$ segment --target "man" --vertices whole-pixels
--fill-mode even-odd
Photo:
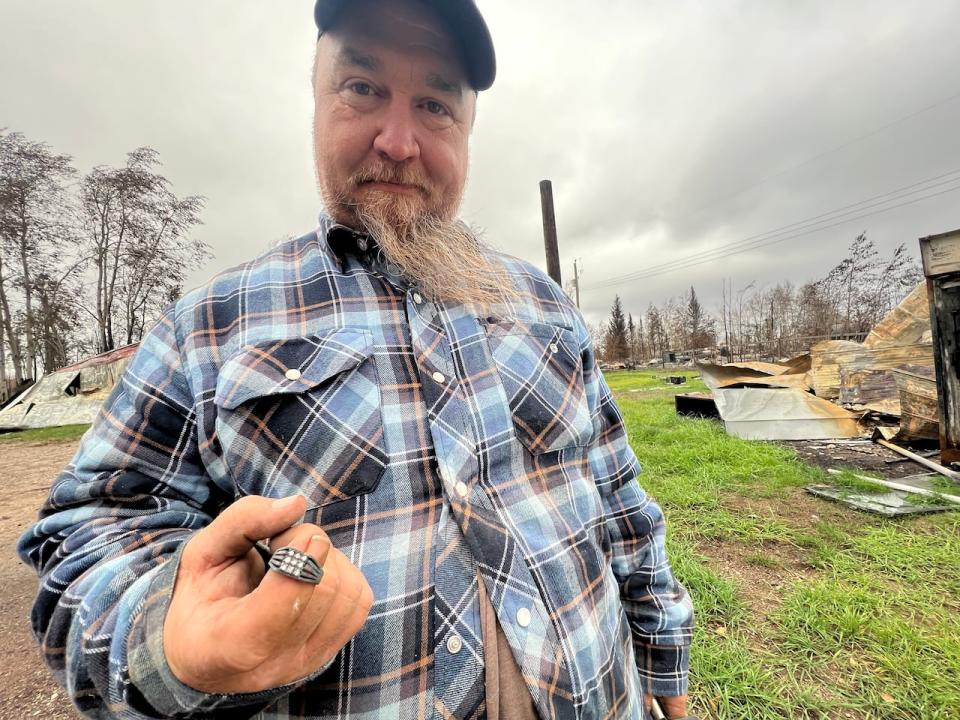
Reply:
[[[456,218],[467,174],[467,149],[478,93],[493,83],[495,63],[490,36],[472,0],[319,0],[315,12],[320,31],[314,77],[316,168],[326,211],[317,230],[222,275],[171,307],[147,337],[73,461],[57,480],[37,525],[21,538],[19,553],[42,574],[32,621],[47,660],[81,710],[93,717],[440,718],[640,718],[651,695],[660,696],[669,717],[684,716],[692,612],[686,592],[673,578],[665,555],[662,513],[636,485],[637,463],[579,315],[561,290],[533,266],[485,247]]]

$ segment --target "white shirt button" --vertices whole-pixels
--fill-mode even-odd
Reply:
[[[462,641],[460,637],[456,635],[451,635],[448,639],[446,645],[447,649],[451,654],[455,654],[459,653],[463,646]]]
[[[293,381],[299,380],[301,378],[302,374],[299,369],[291,368],[286,371],[285,376],[288,380]]]
[[[439,384],[445,383],[446,379],[445,375],[440,372],[434,372],[432,376],[433,380]]]
[[[413,295],[413,299],[416,304],[420,304],[424,301],[423,300],[422,296],[418,293],[415,292]]]
[[[458,481],[455,486],[455,491],[461,498],[465,498],[469,493],[469,489],[467,485],[461,481]]]
[[[559,348],[557,344],[556,343],[552,343],[549,347],[550,352],[554,354],[558,352]]]
[[[516,614],[516,620],[519,626],[526,628],[530,625],[532,618],[531,611],[527,608],[520,608]]]

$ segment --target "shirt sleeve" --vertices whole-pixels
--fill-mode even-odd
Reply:
[[[261,708],[275,694],[208,696],[180,683],[169,669],[162,651],[163,624],[176,575],[179,552],[192,533],[209,523],[223,502],[205,471],[198,452],[196,407],[183,370],[171,307],[147,335],[68,466],[56,479],[36,523],[18,540],[19,557],[39,573],[40,585],[30,618],[45,661],[83,714],[98,718],[243,717]],[[228,712],[230,707],[250,709],[250,713]]]
[[[637,481],[641,466],[629,444],[621,413],[603,376],[596,364],[588,339],[584,339],[584,375],[595,426],[596,440],[588,450],[588,461],[604,504],[607,528],[611,542],[611,566],[620,587],[620,597],[632,631],[634,648],[639,673],[645,692],[661,698],[686,694],[688,685],[689,649],[694,623],[692,605],[687,591],[674,577],[665,549],[665,523],[661,508],[642,489]]]

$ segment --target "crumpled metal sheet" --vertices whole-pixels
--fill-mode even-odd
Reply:
[[[929,304],[926,281],[922,281],[899,305],[888,313],[870,332],[862,344],[868,348],[875,349],[883,347],[922,344],[931,344],[932,338]]]
[[[767,440],[792,440],[850,438],[864,435],[857,416],[832,403],[798,389],[728,388],[714,390],[714,399],[728,434],[744,439]]]
[[[812,367],[810,374],[811,384],[818,396],[833,399],[839,398],[843,384],[842,374],[852,377],[854,373],[871,372],[893,369],[905,364],[909,364],[933,367],[933,350],[931,344],[915,344],[899,346],[884,346],[873,349],[856,342],[831,340],[815,344],[811,349]]]
[[[740,362],[727,363],[724,367],[732,367],[744,369],[754,370],[771,376],[784,374],[788,370],[787,366],[775,363],[759,361],[744,361]]]
[[[797,388],[804,391],[809,389],[806,373],[772,375],[768,372],[750,367],[745,367],[746,363],[722,365],[718,365],[711,363],[697,363],[703,382],[712,390],[735,387]]]

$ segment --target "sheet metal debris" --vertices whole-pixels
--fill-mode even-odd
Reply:
[[[853,491],[847,488],[824,485],[815,485],[804,488],[807,492],[819,497],[841,503],[855,509],[889,517],[943,512],[957,509],[953,506],[943,505],[918,504],[911,501],[908,494],[904,492],[893,491],[884,493],[864,493]]]
[[[937,390],[934,370],[926,367],[907,365],[891,370],[897,386],[901,411],[900,416],[900,430],[896,437],[897,440],[939,439],[939,415]]]
[[[0,430],[12,430],[92,423],[138,346],[130,345],[86,360],[46,375],[0,410]]]
[[[794,388],[802,390],[809,390],[806,373],[786,373],[772,374],[766,371],[750,367],[745,367],[743,363],[738,364],[718,365],[711,363],[698,363],[698,368],[705,384],[712,389],[753,387],[758,388]]]
[[[858,437],[863,434],[856,415],[830,402],[796,389],[739,388],[735,389],[716,389],[713,397],[728,434],[745,439],[770,440],[796,440]]]
[[[914,365],[932,369],[934,365],[932,339],[926,283],[920,283],[907,297],[872,329],[863,343],[841,340],[830,340],[815,344],[811,349],[811,385],[818,396],[834,400],[840,398],[843,390],[854,391],[862,373],[892,370],[904,365]],[[900,400],[891,385],[887,398]]]
[[[867,427],[900,421],[901,426],[883,434],[886,440],[936,439],[938,411],[926,284],[920,283],[905,300],[874,327],[863,343],[833,339],[815,344],[809,352],[780,363],[753,361],[721,365],[705,362],[697,363],[703,382],[713,391],[716,407],[731,434],[758,439],[802,440],[860,436]],[[678,401],[678,412],[695,401]]]
[[[863,345],[871,349],[893,346],[932,344],[929,303],[926,282],[921,282],[905,299],[876,325],[864,340]]]
[[[891,370],[852,370],[844,367],[841,372],[840,404],[855,410],[871,410],[883,415],[900,416],[901,409],[896,380]]]

